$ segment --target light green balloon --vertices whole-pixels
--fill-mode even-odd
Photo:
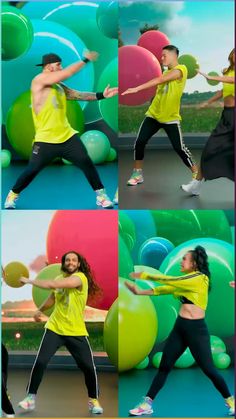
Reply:
[[[158,352],[153,356],[152,361],[152,363],[155,368],[159,368],[161,361],[163,353],[164,352]]]
[[[54,279],[61,274],[61,264],[57,263],[56,264],[52,264],[47,266],[40,271],[37,275],[36,278],[37,280],[41,280]],[[52,290],[47,289],[43,289],[35,287],[32,287],[32,297],[35,304],[38,308],[42,305],[42,303],[46,301],[46,300],[52,292]],[[48,316],[50,316],[53,311],[53,307],[43,312]]]
[[[102,33],[106,36],[110,38],[118,39],[118,24],[119,14],[118,1],[114,1],[109,0],[111,1],[104,1],[100,2],[100,4],[97,10],[97,24]]]
[[[135,228],[134,224],[130,217],[125,212],[121,211],[119,211],[119,231],[129,250],[132,250],[136,241],[136,237]]]
[[[11,152],[9,150],[3,149],[1,151],[1,166],[2,168],[6,168],[10,165],[11,159]]]
[[[188,368],[192,366],[195,362],[195,361],[191,353],[189,348],[187,348],[184,352],[178,359],[175,364],[175,367],[178,368]]]
[[[119,235],[119,275],[123,277],[128,279],[129,278],[129,274],[134,271],[134,268],[132,259],[128,249],[121,235]]]
[[[107,314],[104,324],[104,347],[112,364],[117,367],[118,367],[118,299],[116,299],[110,308]]]
[[[140,363],[135,366],[135,369],[143,370],[143,369],[147,368],[147,367],[149,364],[149,358],[148,356],[144,358]]]
[[[211,350],[212,354],[222,353],[226,352],[226,346],[222,339],[221,339],[216,336],[212,335],[210,336],[210,340]]]
[[[106,161],[111,162],[115,160],[116,160],[117,156],[117,153],[115,149],[111,147],[110,150],[110,151],[106,159]]]
[[[213,354],[213,361],[215,366],[220,369],[225,369],[229,367],[231,363],[231,359],[229,355],[225,353],[216,353],[218,354]]]

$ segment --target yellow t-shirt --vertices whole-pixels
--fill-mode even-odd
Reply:
[[[182,119],[180,115],[180,105],[181,99],[186,82],[187,76],[187,69],[185,65],[178,64],[177,66],[170,70],[164,71],[163,76],[169,73],[173,70],[180,70],[182,74],[182,78],[177,80],[173,80],[162,84],[157,87],[156,94],[147,112],[146,111],[146,116],[154,118],[162,123],[166,123],[174,121],[179,121]]]
[[[82,286],[78,288],[73,288],[57,289],[54,291],[55,299],[55,304],[53,312],[50,317],[45,326],[45,328],[50,330],[60,335],[69,336],[88,336],[88,332],[87,332],[83,317],[84,309],[87,301],[88,293],[88,283],[87,278],[82,272],[78,272],[73,274],[73,276],[78,276],[82,282]],[[67,278],[65,275],[61,275],[56,278],[58,280]]]
[[[223,98],[230,96],[235,96],[235,84],[233,83],[223,83]],[[234,77],[235,73],[234,68],[233,70],[229,70],[228,72],[223,75],[225,76]]]
[[[55,144],[63,143],[76,133],[78,132],[71,127],[68,121],[66,113],[66,96],[64,90],[59,84],[55,84],[51,86],[49,94],[46,100],[39,113],[35,114],[33,107],[33,102],[31,98],[33,120],[35,128],[35,137],[33,142],[43,142]]]
[[[175,298],[181,297],[185,297],[195,305],[205,310],[207,306],[208,301],[208,297],[209,279],[206,275],[200,272],[195,271],[178,277],[161,274],[154,275],[143,272],[140,279],[151,279],[157,281],[163,285],[153,289],[154,295],[173,294]]]

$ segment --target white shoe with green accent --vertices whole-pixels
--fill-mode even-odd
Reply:
[[[142,170],[136,170],[134,169],[132,174],[130,178],[127,183],[127,185],[132,186],[137,186],[135,185],[140,184],[144,182],[143,173],[142,175]]]
[[[94,414],[101,414],[103,413],[103,409],[100,404],[98,400],[99,399],[93,398],[89,398],[89,402],[88,403],[89,407],[89,411]]]
[[[108,208],[106,209],[113,208],[113,203],[110,199],[106,193],[105,189],[101,189],[101,190],[96,191],[97,196],[96,199],[96,203],[97,205],[102,207],[103,208]]]
[[[129,414],[134,416],[149,415],[153,413],[152,404],[152,400],[148,397],[143,397],[140,403],[136,405],[134,409],[129,410]]]
[[[18,403],[19,408],[20,407],[26,411],[31,411],[35,409],[35,395],[32,395],[28,394],[22,401]]]
[[[16,207],[16,202],[19,196],[20,195],[15,193],[11,190],[10,190],[5,201],[4,206],[5,209],[15,209]]]
[[[230,397],[226,399],[225,398],[226,406],[229,408],[228,413],[229,416],[234,416],[235,414],[235,400],[234,396],[232,396]]]

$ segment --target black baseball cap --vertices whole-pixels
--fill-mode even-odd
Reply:
[[[59,62],[62,62],[62,60],[58,55],[53,53],[51,53],[43,55],[42,59],[42,63],[35,65],[38,66],[44,66],[48,64]]]

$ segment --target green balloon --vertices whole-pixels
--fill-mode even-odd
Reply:
[[[134,268],[132,259],[128,249],[121,235],[119,235],[119,275],[123,277],[128,279],[129,278],[129,274],[134,271]]]
[[[8,137],[10,142],[12,146],[19,155],[25,159],[27,159],[30,157],[32,150],[32,144],[35,134],[35,130],[33,122],[31,104],[31,91],[26,91],[17,98],[9,110],[7,115],[6,128]],[[84,133],[84,119],[83,112],[80,106],[77,102],[73,101],[67,101],[67,114],[68,120],[72,127],[76,130],[78,130],[79,134]]]
[[[117,153],[115,149],[111,147],[110,150],[110,151],[106,159],[106,161],[111,162],[115,160],[116,160],[117,156]]]
[[[122,237],[129,250],[132,250],[136,241],[136,237],[135,226],[133,222],[129,216],[125,212],[121,211],[119,211],[119,233]]]
[[[178,368],[188,368],[192,366],[195,362],[195,361],[191,353],[189,348],[187,348],[184,352],[178,359],[175,364],[175,367]]]
[[[110,98],[99,101],[99,106],[101,114],[106,123],[116,132],[118,131],[118,95],[117,95]],[[98,84],[98,90],[103,91],[109,84],[111,88],[112,87],[118,87],[118,58],[115,58],[108,64],[102,73],[99,79]]]
[[[232,237],[228,220],[224,211],[220,210],[176,210],[153,210],[151,212],[155,223],[157,235],[165,238],[171,241],[176,246],[186,241],[196,238],[201,237],[201,238],[206,237],[216,238],[222,240],[232,243]]]
[[[97,24],[102,33],[106,36],[110,38],[113,38],[118,39],[118,22],[119,14],[118,1],[105,1],[101,2],[97,10]]]
[[[216,353],[218,354],[213,354],[213,361],[215,366],[220,369],[224,369],[228,368],[231,362],[231,359],[229,355],[225,353]]]
[[[150,298],[154,305],[156,312],[158,320],[158,332],[156,342],[157,343],[164,341],[169,335],[174,325],[177,318],[177,315],[180,304],[172,295],[167,295],[163,296],[151,296]],[[152,289],[161,285],[157,282],[149,280],[136,280],[136,284],[141,288],[145,290],[148,289]],[[141,265],[139,265],[134,267],[135,272],[140,272],[144,271],[151,274],[157,274],[160,272],[153,268]]]
[[[110,151],[110,143],[108,137],[102,132],[98,130],[90,130],[81,135],[81,139],[90,157],[94,164],[100,164],[105,162],[108,155]]]
[[[161,361],[163,353],[164,352],[158,352],[153,356],[152,361],[152,363],[155,368],[159,368]]]
[[[157,333],[157,319],[155,310],[153,304],[148,296],[138,296],[131,293],[124,284],[125,279],[121,278],[119,280],[119,314],[118,337],[118,368],[120,372],[129,370],[141,362],[151,351],[155,342]]]
[[[148,356],[143,359],[145,360],[143,360],[138,364],[135,366],[135,369],[137,369],[141,370],[147,368],[149,364],[149,358]]]
[[[232,238],[232,242],[234,245],[235,241],[235,228],[233,225],[231,228],[230,226]]]
[[[112,364],[117,367],[118,367],[118,299],[116,299],[110,308],[107,314],[104,324],[104,347]]]
[[[3,149],[1,151],[1,166],[2,168],[6,168],[10,165],[11,159],[11,152],[9,150]]]
[[[218,336],[221,338],[226,337],[233,336],[234,332],[234,294],[231,287],[229,286],[229,282],[234,280],[234,247],[230,244],[221,240],[210,238],[200,238],[185,242],[174,249],[164,260],[160,267],[160,271],[168,275],[172,275],[177,276],[181,274],[180,269],[180,265],[182,258],[189,250],[194,249],[198,244],[205,248],[208,255],[211,276],[212,288],[209,294],[209,299],[206,314],[206,320],[211,334]]]
[[[36,278],[37,280],[41,280],[54,279],[61,274],[61,264],[57,263],[56,264],[52,264],[47,266],[40,271],[37,275]],[[38,288],[36,287],[32,287],[32,297],[35,304],[38,308],[42,305],[42,304],[49,296],[52,292],[52,290]],[[53,307],[43,312],[48,316],[50,316],[53,311]]]
[[[29,18],[24,15],[20,10],[14,7],[10,6],[3,6],[1,11],[2,33],[2,60],[10,60],[15,59],[19,57],[23,54],[27,52],[31,45],[33,41],[33,27]]]
[[[178,60],[179,64],[185,65],[187,67],[188,73],[187,79],[191,79],[195,77],[198,74],[197,71],[200,68],[196,58],[193,56],[189,54],[185,54],[181,56],[180,56]]]
[[[210,338],[211,351],[213,355],[214,354],[222,353],[226,352],[226,346],[224,342],[219,338],[217,336],[211,335]]]
[[[210,85],[214,86],[219,84],[221,82],[213,80],[208,80],[207,78],[207,83]],[[212,71],[207,74],[210,76],[219,76],[219,74],[217,72],[213,71]]]

